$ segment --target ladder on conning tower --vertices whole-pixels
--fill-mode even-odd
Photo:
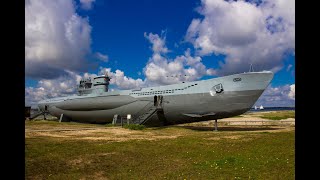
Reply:
[[[155,113],[159,111],[163,111],[163,109],[161,105],[154,106],[153,103],[154,102],[151,102],[147,104],[141,111],[137,113],[136,118],[133,118],[132,122],[135,124],[143,124],[149,120]]]

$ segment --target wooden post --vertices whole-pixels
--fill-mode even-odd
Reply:
[[[219,131],[217,129],[217,119],[215,119],[215,131]]]

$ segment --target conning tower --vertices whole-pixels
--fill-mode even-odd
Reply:
[[[94,77],[93,82],[93,88],[95,93],[99,93],[108,92],[108,89],[109,83],[111,79],[107,74],[105,75]]]
[[[86,78],[81,79],[79,84],[78,87],[78,91],[79,95],[86,95],[92,93],[92,82],[90,77],[88,78],[84,79]]]
[[[100,94],[104,92],[108,92],[108,87],[111,79],[107,74],[105,75],[98,76],[93,78],[93,80],[89,77],[90,78],[82,79],[81,78],[80,83],[78,86],[78,95],[83,96],[81,95],[86,95],[94,93],[96,94]]]

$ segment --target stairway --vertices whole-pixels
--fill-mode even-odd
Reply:
[[[44,115],[50,113],[47,111],[40,111],[40,112],[36,114],[31,117],[29,117],[29,120],[31,120],[41,115]],[[45,119],[45,116],[44,117]]]
[[[149,104],[144,107],[146,108],[143,108],[138,114],[137,112],[136,118],[135,118],[131,121],[135,124],[143,124],[149,120],[157,111],[163,111],[162,107],[160,106],[154,106],[153,103],[149,103]]]

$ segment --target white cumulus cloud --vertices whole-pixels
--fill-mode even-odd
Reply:
[[[50,98],[65,96],[76,94],[76,88],[81,78],[81,76],[73,72],[67,70],[66,75],[53,79],[43,79],[38,82],[37,87],[26,87],[25,90],[25,104],[35,105],[39,102],[38,101]]]
[[[146,83],[150,86],[156,85],[171,84],[180,82],[185,81],[192,81],[200,79],[203,75],[214,75],[216,72],[212,69],[207,69],[205,65],[200,61],[202,60],[200,56],[191,56],[190,48],[186,50],[183,55],[177,56],[173,59],[168,58],[164,55],[169,51],[165,44],[166,37],[160,37],[159,35],[150,33],[144,33],[145,38],[147,38],[152,45],[152,49],[153,53],[144,69],[144,73],[146,77]]]
[[[295,84],[291,84],[293,85],[290,85],[290,90],[288,94],[288,97],[292,99],[295,99]]]
[[[101,68],[100,66],[100,70],[99,75],[108,74],[109,77],[111,77],[110,84],[114,84],[115,85],[120,89],[133,89],[145,86],[145,81],[139,78],[138,79],[134,79],[130,77],[125,76],[124,72],[118,69],[114,72],[111,71],[111,68]]]
[[[280,107],[289,107],[295,106],[295,84],[291,84],[291,85],[288,84],[286,85],[276,87],[268,86],[267,88],[255,104],[255,105],[259,106],[261,105],[265,106]]]
[[[217,72],[222,75],[247,71],[252,62],[256,70],[270,70],[277,71],[283,67],[282,63],[283,57],[289,53],[294,53],[295,47],[295,0],[266,0],[259,4],[242,1],[205,0],[201,0],[202,4],[197,10],[204,18],[193,19],[188,28],[185,39],[193,44],[200,56],[204,56],[213,54],[221,54],[226,55],[225,61],[220,63],[220,68]]]
[[[149,33],[148,36],[146,32],[145,31],[144,36],[145,38],[149,40],[152,45],[152,51],[155,53],[167,53],[169,51],[167,47],[166,48],[165,43],[166,37],[161,37],[160,38],[158,34]]]
[[[75,11],[75,6],[74,1],[70,0],[31,0],[25,3],[25,75],[28,77],[41,79],[42,78],[55,78],[59,76],[69,74],[64,70],[77,71],[83,71],[88,69],[88,63],[85,59],[85,56],[91,52],[90,46],[91,42],[91,36],[90,38],[91,29],[88,18],[84,18],[78,15]]]

